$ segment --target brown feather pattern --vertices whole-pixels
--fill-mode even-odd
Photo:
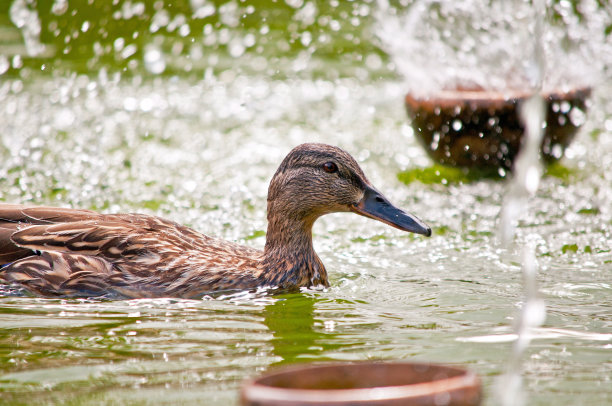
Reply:
[[[293,149],[282,163],[271,182],[268,197],[268,229],[265,249],[261,251],[234,243],[207,236],[187,227],[158,217],[141,214],[100,214],[93,211],[50,207],[32,207],[10,204],[0,204],[0,280],[24,287],[35,294],[62,297],[97,296],[134,298],[141,297],[176,297],[195,298],[213,292],[271,286],[287,289],[319,285],[328,286],[327,271],[312,247],[312,225],[317,218],[329,212],[349,211],[349,206],[360,200],[364,194],[363,188],[369,183],[356,161],[347,153],[339,148],[321,144],[304,144]],[[326,161],[334,161],[339,168],[336,174],[325,173],[321,168]]]

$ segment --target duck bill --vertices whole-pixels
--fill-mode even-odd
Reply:
[[[362,199],[358,203],[351,205],[351,211],[364,216],[377,220],[401,230],[429,236],[431,235],[431,228],[415,216],[404,211],[395,206],[383,195],[373,187],[368,186]]]

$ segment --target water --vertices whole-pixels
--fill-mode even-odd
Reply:
[[[546,61],[543,43],[543,32],[546,9],[544,1],[536,1],[533,6],[535,16],[533,25],[534,43],[533,50],[527,70],[532,94],[521,106],[519,113],[525,129],[525,138],[520,152],[513,168],[513,172],[509,181],[500,216],[501,224],[501,242],[508,247],[516,233],[517,223],[528,208],[526,199],[534,196],[537,192],[542,173],[542,164],[540,160],[540,149],[544,135],[544,123],[546,123],[546,108],[544,98],[541,94],[546,73]],[[546,306],[538,291],[537,282],[538,263],[536,257],[536,241],[542,237],[537,234],[530,234],[523,246],[522,268],[524,291],[524,298],[515,325],[516,338],[513,344],[513,351],[507,363],[507,371],[497,381],[498,389],[496,395],[504,406],[525,406],[527,397],[523,388],[523,360],[534,335],[534,330],[544,324],[546,317]]]
[[[401,100],[406,89],[389,58],[372,43],[374,5],[368,2],[323,6],[295,1],[277,8],[256,4],[251,13],[240,3],[176,2],[174,6],[122,2],[106,10],[73,9],[59,1],[38,3],[37,15],[42,24],[41,43],[55,54],[29,56],[22,33],[13,23],[8,10],[0,7],[1,29],[15,39],[1,44],[0,52],[9,66],[0,77],[0,200],[90,208],[107,212],[136,211],[156,214],[190,225],[203,232],[258,247],[264,245],[267,182],[286,153],[299,142],[320,141],[342,146],[356,156],[373,183],[395,202],[426,220],[435,231],[430,239],[404,233],[349,213],[326,216],[315,225],[315,247],[330,272],[332,288],[279,296],[262,293],[198,301],[164,299],[121,301],[43,299],[21,296],[4,285],[0,302],[0,403],[89,404],[235,404],[241,380],[278,365],[327,360],[400,359],[442,362],[471,368],[483,377],[487,405],[500,404],[494,386],[508,366],[515,334],[514,325],[524,299],[521,247],[528,243],[535,247],[538,290],[548,309],[545,324],[531,330],[531,343],[522,356],[523,390],[528,404],[607,404],[612,400],[609,389],[612,366],[611,235],[612,173],[612,104],[610,83],[598,83],[586,123],[562,162],[564,166],[543,177],[516,227],[513,247],[499,245],[500,209],[507,192],[505,183],[492,181],[401,184],[396,178],[399,171],[431,165],[407,123]],[[109,15],[108,36],[86,37],[101,30],[100,18]],[[117,33],[113,20],[125,23],[127,32]],[[254,21],[267,12],[267,24]]]
[[[537,16],[537,1],[511,0],[507,1],[465,0],[454,1],[434,0],[411,2],[405,7],[391,5],[385,0],[379,0],[378,19],[380,28],[377,33],[385,49],[389,51],[405,80],[405,85],[412,93],[423,94],[443,88],[447,89],[462,88],[507,91],[511,89],[523,91],[533,86],[532,80],[539,63],[545,62],[552,67],[541,80],[544,91],[591,85],[605,79],[612,56],[608,45],[609,6],[599,6],[596,1],[586,0],[574,3],[569,1],[545,1],[546,23],[539,35],[535,35]],[[536,46],[541,48],[541,62],[532,58]]]

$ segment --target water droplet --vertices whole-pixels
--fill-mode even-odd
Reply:
[[[68,7],[68,1],[66,0],[55,0],[55,1],[52,6],[51,11],[54,14],[59,16],[64,14],[67,11]]]
[[[138,107],[138,103],[136,99],[132,97],[126,97],[124,100],[124,109],[128,111],[135,111],[137,108]]]
[[[312,36],[310,32],[306,31],[305,31],[301,34],[300,38],[300,42],[301,42],[303,46],[307,47],[311,44],[312,40]]]
[[[244,43],[245,47],[249,48],[255,45],[256,41],[256,40],[255,36],[251,33],[247,33],[249,34],[246,34],[243,40],[243,45]]]
[[[440,135],[440,133],[439,132],[435,132],[433,135],[431,144],[430,145],[430,149],[433,151],[437,150],[439,145]]]
[[[18,93],[22,91],[24,86],[22,81],[20,80],[16,80],[12,82],[11,87],[11,91],[14,93]]]
[[[149,112],[152,110],[153,110],[154,105],[154,101],[149,97],[146,97],[142,99],[139,104],[140,109],[144,112]]]
[[[215,14],[215,5],[210,3],[206,0],[190,0],[191,7],[194,11],[192,17],[198,19],[202,19],[211,16]]]
[[[127,46],[126,46],[121,53],[121,57],[124,59],[127,59],[133,55],[137,52],[137,48],[136,45],[132,44],[131,44]]]
[[[566,116],[562,115],[559,115],[558,118],[558,124],[562,126],[566,124],[567,120]]]
[[[58,112],[55,116],[54,121],[54,128],[61,130],[65,130],[71,127],[75,121],[76,118],[74,113],[68,108],[64,108]]]
[[[160,28],[165,27],[170,23],[170,17],[168,13],[165,9],[160,9],[162,10],[157,11],[153,17],[149,30],[153,33],[157,32]]]
[[[4,74],[9,69],[10,65],[8,60],[5,55],[0,55],[0,75]]]
[[[303,0],[285,0],[285,3],[291,7],[296,8],[296,9],[302,7],[303,3]]]
[[[181,37],[185,37],[190,34],[190,29],[189,25],[185,23],[186,24],[182,24],[179,28],[179,34]]]
[[[584,124],[586,120],[586,115],[584,111],[577,107],[573,107],[569,113],[569,117],[573,125],[578,127]]]
[[[562,101],[560,104],[560,111],[565,114],[569,112],[571,108],[571,104],[567,101]]]
[[[125,42],[125,41],[123,38],[119,37],[118,38],[117,37],[113,43],[114,50],[118,52],[122,50],[124,46]]]
[[[232,39],[228,45],[228,50],[231,56],[235,58],[236,58],[244,54],[245,50],[245,46],[244,45],[240,39],[236,38]]]
[[[237,27],[240,22],[240,11],[237,3],[230,2],[222,5],[218,9],[220,21],[225,25],[229,27]]]
[[[304,26],[308,26],[312,25],[315,21],[318,10],[314,2],[311,1],[307,3],[300,9],[295,13],[294,18],[297,21],[301,22]]]
[[[382,60],[378,54],[372,53],[366,57],[365,62],[366,66],[370,69],[373,70],[377,70],[381,68],[383,64]]]
[[[551,108],[553,112],[559,112],[560,108],[560,107],[558,102],[554,102],[551,104]]]
[[[150,72],[154,74],[160,74],[164,72],[166,65],[163,54],[157,47],[153,46],[149,46],[145,51],[144,56],[144,60],[145,68]]]
[[[554,144],[551,149],[551,155],[556,158],[559,159],[562,157],[563,153],[563,149],[561,145],[559,144]]]
[[[458,131],[460,131],[462,128],[462,122],[459,120],[454,120],[452,124],[452,126],[453,130]]]

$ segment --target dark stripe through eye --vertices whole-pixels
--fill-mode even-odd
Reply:
[[[327,163],[323,164],[323,168],[326,172],[331,173],[337,172],[338,170],[338,169],[337,165],[333,162],[325,162]]]

